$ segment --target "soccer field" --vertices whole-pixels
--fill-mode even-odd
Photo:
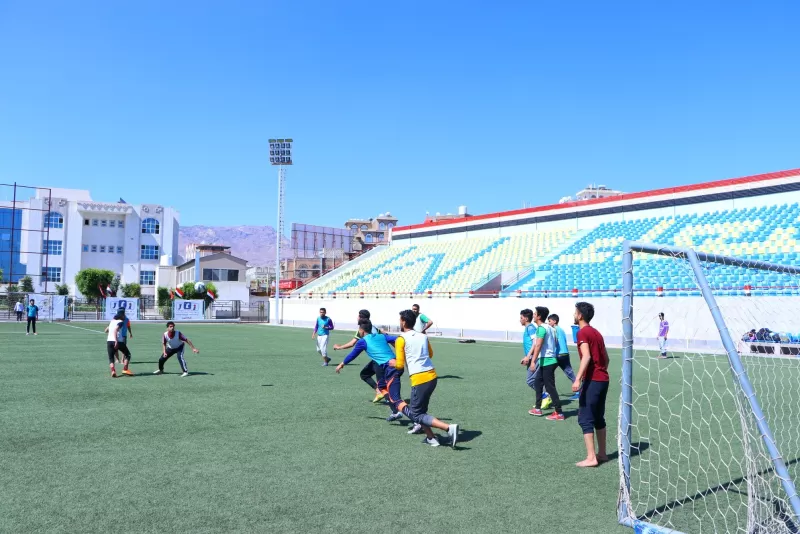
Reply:
[[[573,466],[585,454],[576,416],[577,402],[565,402],[566,422],[552,422],[526,414],[534,399],[520,364],[520,346],[484,343],[461,345],[452,340],[433,339],[440,382],[431,402],[431,414],[463,425],[459,448],[424,446],[420,436],[407,435],[405,423],[387,423],[388,407],[371,404],[372,393],[357,376],[366,354],[336,376],[334,368],[321,366],[308,330],[240,325],[183,325],[183,331],[202,351],[187,356],[191,377],[181,378],[175,357],[166,363],[166,375],[155,376],[163,325],[134,324],[132,368],[138,376],[110,379],[101,324],[39,324],[39,336],[25,337],[23,325],[0,323],[0,429],[0,532],[58,531],[63,532],[383,532],[630,532],[616,524],[617,461],[586,471]],[[612,350],[612,380],[608,409],[610,451],[615,451],[616,414],[618,403],[619,353]],[[558,390],[567,393],[570,384],[559,371]],[[330,343],[347,341],[349,332],[335,332]],[[333,363],[340,362],[345,353],[333,353]],[[407,398],[410,390],[405,376],[402,391]]]

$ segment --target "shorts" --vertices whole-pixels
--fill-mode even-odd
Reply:
[[[321,354],[323,357],[327,357],[327,348],[329,336],[327,335],[322,336],[318,335],[316,339],[317,352]]]
[[[120,342],[116,343],[116,348],[114,341],[107,341],[107,348],[109,363],[114,363],[115,359],[115,355],[117,351],[118,351],[125,355],[126,359],[130,359],[131,354],[125,342]]]
[[[663,336],[659,336],[658,339],[660,354],[665,355],[667,352],[666,348],[667,344],[667,338]]]
[[[606,429],[605,412],[606,399],[610,382],[604,381],[585,381],[580,392],[579,403],[578,423],[582,429],[584,434],[588,434],[592,433],[596,430]]]
[[[411,387],[411,394],[409,406],[410,412],[410,418],[416,423],[422,424],[422,416],[427,414],[431,397],[437,385],[438,379],[434,378],[433,380]]]

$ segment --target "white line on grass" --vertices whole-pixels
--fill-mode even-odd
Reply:
[[[72,325],[68,325],[63,323],[56,322],[58,323],[54,323],[62,326],[67,327],[84,330],[87,331],[95,333],[104,334],[105,334],[105,332],[97,330],[80,327]]]

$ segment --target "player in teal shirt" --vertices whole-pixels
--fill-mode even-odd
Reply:
[[[38,335],[36,332],[36,323],[38,316],[39,308],[35,304],[34,299],[30,299],[29,304],[27,307],[27,318],[26,335],[29,335],[32,327],[33,335]]]
[[[327,357],[327,347],[329,335],[329,331],[334,329],[333,321],[326,315],[326,308],[320,308],[319,312],[319,316],[316,320],[314,329],[312,335],[312,339],[316,338],[316,342],[317,352],[320,353],[323,359],[323,366],[327,366],[331,359]]]
[[[555,331],[558,347],[556,352],[557,356],[557,363],[572,384],[575,382],[575,374],[571,366],[569,351],[566,335],[564,331],[559,325],[559,316],[556,314],[551,314],[548,318],[548,323]],[[568,400],[579,400],[580,393],[576,391]]]

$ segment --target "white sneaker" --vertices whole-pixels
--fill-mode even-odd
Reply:
[[[153,374],[156,375],[162,374],[163,372],[163,371],[159,369],[155,371],[154,370]]]
[[[450,424],[448,430],[448,436],[450,437],[451,441],[451,447],[455,447],[457,442],[458,434],[458,424]]]
[[[418,434],[422,432],[422,426],[419,424],[415,423],[412,427],[407,433],[410,434]]]
[[[433,447],[437,447],[441,445],[436,437],[430,439],[428,438],[424,438],[422,442],[424,444],[426,444]]]
[[[391,422],[396,421],[402,418],[403,415],[402,412],[395,412],[388,417],[387,416],[386,421]]]
[[[185,372],[181,374],[181,377],[186,377],[190,376],[188,372]]]
[[[31,333],[27,333],[26,331],[26,336],[29,336],[30,334]]]

